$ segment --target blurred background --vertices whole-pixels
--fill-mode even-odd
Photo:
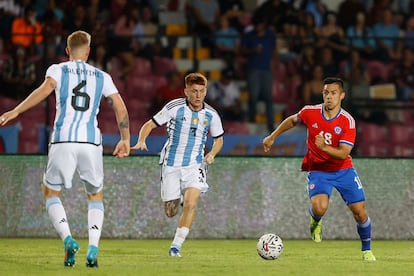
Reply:
[[[222,117],[226,133],[223,155],[264,155],[260,141],[284,118],[300,110],[303,105],[321,103],[322,79],[328,75],[344,78],[347,94],[343,107],[352,114],[357,122],[357,139],[353,155],[363,157],[414,157],[414,142],[410,139],[414,131],[414,0],[269,0],[265,1],[217,0],[114,0],[110,1],[88,0],[19,0],[1,0],[0,8],[0,114],[14,107],[44,80],[45,70],[52,64],[67,60],[65,49],[67,35],[76,30],[84,30],[92,35],[90,63],[110,73],[127,105],[131,121],[132,143],[136,141],[139,128],[169,100],[182,96],[183,78],[186,73],[196,71],[204,73],[209,79],[207,102],[216,108]],[[52,94],[48,100],[25,113],[9,125],[0,129],[0,152],[12,154],[43,154],[47,152],[49,134],[54,121],[55,100]],[[282,136],[270,153],[271,156],[301,156],[306,150],[306,129],[299,127]],[[105,153],[110,153],[119,136],[114,114],[107,103],[103,101],[98,119],[102,131]],[[166,138],[164,128],[156,128],[148,140],[150,151],[146,154],[157,154]]]

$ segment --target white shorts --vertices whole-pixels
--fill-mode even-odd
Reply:
[[[50,146],[49,150],[47,167],[44,176],[44,183],[49,188],[56,191],[61,191],[63,185],[67,189],[71,189],[73,177],[75,172],[79,174],[81,181],[84,183],[87,194],[94,194],[103,189],[103,179],[104,175],[103,170],[103,150],[102,145],[98,146],[86,143],[57,143]]]
[[[206,175],[207,171],[205,166],[201,164],[196,164],[191,166],[181,167],[174,167],[163,165],[161,171],[161,197],[164,202],[173,200],[181,198],[184,193],[185,189],[190,187],[199,189],[203,193],[207,192],[209,188],[206,179]]]

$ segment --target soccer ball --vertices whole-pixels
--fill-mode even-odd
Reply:
[[[260,237],[257,244],[257,251],[260,257],[261,257],[266,260],[274,260],[280,257],[283,252],[284,247],[282,239],[277,235],[276,234],[268,233]]]

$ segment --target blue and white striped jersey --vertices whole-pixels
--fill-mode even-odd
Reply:
[[[166,142],[161,153],[160,160],[160,164],[177,167],[182,166],[187,166],[202,163],[204,156],[204,150],[209,130],[212,137],[215,138],[222,136],[224,132],[221,120],[217,112],[209,105],[205,103],[203,109],[197,112],[192,111],[189,107],[185,98],[180,98],[171,101],[164,106],[161,111],[153,117],[153,121],[159,126],[167,123],[168,140]]]
[[[102,95],[106,97],[119,92],[109,74],[81,60],[75,60],[51,65],[46,72],[46,78],[51,77],[58,83],[55,89],[56,99],[56,114],[53,131],[51,138],[51,143],[68,142],[72,142],[89,143],[97,145],[101,145],[101,133],[98,127],[97,116]]]

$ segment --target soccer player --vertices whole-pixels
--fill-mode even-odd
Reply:
[[[91,35],[83,31],[76,31],[68,36],[66,52],[69,57],[69,61],[52,65],[47,69],[44,82],[37,88],[24,100],[12,110],[1,115],[0,120],[1,126],[5,124],[27,110],[38,104],[46,98],[54,91],[56,95],[56,115],[53,130],[51,136],[47,166],[43,178],[43,190],[46,208],[49,217],[64,244],[64,266],[75,266],[75,255],[79,249],[79,244],[72,237],[65,210],[60,199],[62,188],[71,189],[73,176],[76,170],[85,187],[88,200],[88,225],[89,242],[86,263],[86,267],[98,267],[98,245],[100,238],[104,216],[103,193],[103,151],[101,133],[98,127],[97,118],[101,99],[103,95],[112,107],[115,113],[121,137],[113,152],[116,157],[121,158],[128,156],[130,152],[130,143],[129,120],[127,109],[110,76],[106,73],[86,63],[90,50]]]
[[[181,257],[180,250],[189,232],[194,220],[196,208],[200,194],[208,191],[208,185],[206,181],[206,165],[213,163],[215,157],[222,148],[224,131],[221,120],[217,112],[209,105],[204,102],[207,91],[207,79],[201,73],[191,73],[185,76],[184,98],[179,98],[169,102],[154,116],[141,127],[137,143],[130,149],[135,150],[147,150],[146,139],[153,129],[162,125],[167,124],[168,139],[163,147],[160,158],[161,172],[161,197],[164,202],[165,213],[167,217],[173,217],[178,213],[181,203],[183,207],[174,238],[168,255],[175,257]],[[212,150],[205,154],[205,146],[209,130],[213,140]]]
[[[302,164],[302,170],[308,172],[308,190],[311,206],[309,210],[311,218],[310,229],[312,239],[316,242],[322,242],[322,218],[328,207],[330,197],[333,187],[339,192],[351,211],[357,224],[357,230],[362,243],[362,258],[366,261],[375,261],[376,259],[371,250],[371,221],[366,210],[364,189],[353,165],[350,153],[355,143],[356,129],[354,118],[346,111],[342,109],[341,103],[345,96],[342,79],[336,78],[325,78],[323,82],[323,104],[305,106],[296,114],[290,116],[281,122],[279,126],[268,136],[264,138],[263,143],[265,152],[269,151],[275,139],[288,130],[300,123],[306,126],[308,130],[308,137],[307,141],[308,149]]]

